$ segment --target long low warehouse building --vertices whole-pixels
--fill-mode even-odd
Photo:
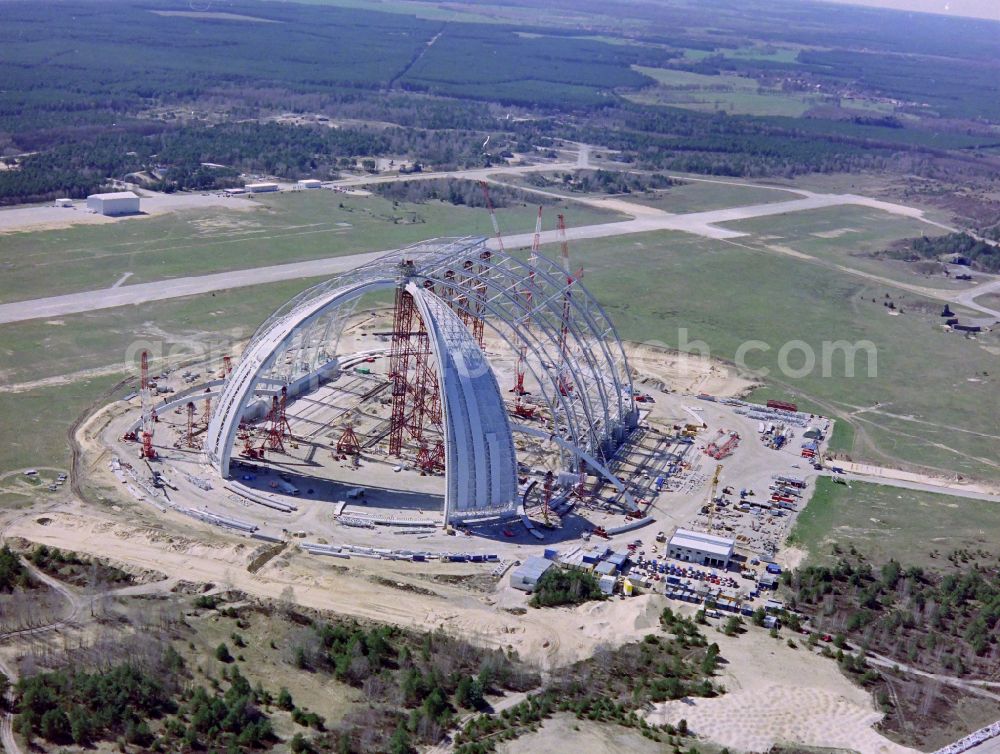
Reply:
[[[716,535],[686,529],[678,528],[670,539],[668,544],[667,557],[674,559],[727,570],[734,551],[734,540]]]

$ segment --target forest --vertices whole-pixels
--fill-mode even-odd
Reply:
[[[437,132],[418,129],[331,128],[324,126],[298,126],[269,123],[235,123],[205,127],[191,126],[174,128],[155,134],[116,132],[97,135],[88,141],[60,143],[52,148],[18,160],[16,170],[0,171],[0,204],[51,199],[58,195],[81,198],[107,184],[109,176],[123,177],[135,172],[148,172],[156,176],[145,184],[149,189],[165,191],[216,189],[240,184],[240,172],[262,173],[289,179],[305,177],[331,178],[340,167],[353,167],[356,158],[388,154],[412,155],[419,161],[433,161],[436,166],[452,167],[482,164],[477,135],[463,136],[461,132]]]
[[[680,28],[670,36],[661,32],[676,14],[668,7],[621,6],[622,16],[649,26],[623,44],[558,29],[534,29],[512,2],[511,23],[448,23],[396,13],[323,6],[237,0],[226,7],[245,21],[179,16],[161,2],[115,6],[84,0],[70,17],[47,3],[11,2],[4,14],[8,37],[0,67],[0,155],[12,169],[0,171],[0,203],[48,200],[58,195],[81,197],[131,173],[147,172],[146,187],[165,191],[218,189],[236,183],[241,171],[287,178],[330,177],[354,157],[393,156],[444,169],[485,165],[496,159],[479,148],[489,134],[493,152],[543,150],[556,138],[586,141],[622,151],[621,159],[642,168],[750,177],[887,168],[902,154],[933,156],[1000,143],[982,124],[970,128],[946,118],[990,118],[996,75],[971,52],[996,46],[979,26],[970,26],[963,46],[923,18],[915,27],[932,48],[947,47],[951,57],[930,80],[912,39],[870,29],[865,32],[876,51],[861,56],[838,49],[858,29],[836,24],[826,29],[827,51],[803,50],[793,62],[729,56],[748,30],[773,40],[761,21],[768,16],[787,27],[787,9],[772,4],[753,13],[725,5],[710,15],[725,27],[710,39]],[[725,71],[772,82],[782,77],[931,103],[917,120],[882,116],[780,118],[701,112],[627,102],[621,95],[653,84],[632,66],[675,67],[714,73]],[[262,121],[286,111],[327,113],[380,125],[358,126],[282,127]],[[691,61],[684,56],[685,48],[713,53]],[[858,18],[878,15],[857,9]]]
[[[443,179],[392,182],[372,185],[372,189],[374,193],[394,201],[409,203],[424,203],[430,201],[442,201],[458,206],[466,206],[476,208],[486,208],[486,200],[481,186],[473,181],[460,179],[449,178]],[[529,193],[505,186],[492,186],[490,190],[490,200],[494,207],[500,208],[515,205],[522,205],[528,202],[535,204],[552,204],[555,200],[551,197]]]
[[[868,650],[932,671],[972,677],[987,677],[995,670],[1000,654],[997,631],[1000,620],[1000,569],[974,561],[958,573],[942,575],[916,567],[905,567],[894,559],[877,569],[857,555],[843,557],[834,567],[814,566],[783,574],[783,583],[790,589],[789,607],[810,617],[816,630],[838,634]]]
[[[539,579],[530,601],[532,607],[548,607],[580,604],[588,601],[605,599],[605,595],[601,592],[596,576],[588,572],[559,568],[548,569]]]
[[[17,555],[7,544],[0,548],[0,593],[9,593],[17,589],[27,589],[31,583],[30,576]]]
[[[895,248],[882,252],[887,256],[908,261],[917,261],[927,259],[939,259],[945,257],[955,257],[959,263],[966,264],[974,270],[990,273],[1000,273],[1000,248],[995,243],[979,240],[966,233],[952,233],[947,235],[931,238],[925,236],[913,239],[901,248]]]
[[[557,186],[574,192],[585,193],[626,194],[636,192],[642,192],[679,185],[684,182],[665,175],[659,174],[644,175],[631,172],[622,172],[599,169],[597,170],[578,170],[557,175],[548,175],[539,172],[526,174],[523,179],[530,185],[541,188]]]

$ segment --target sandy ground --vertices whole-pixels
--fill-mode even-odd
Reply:
[[[874,710],[869,695],[841,674],[834,660],[824,658],[803,648],[790,649],[784,639],[771,639],[763,629],[751,627],[749,633],[739,637],[727,637],[719,633],[709,633],[709,640],[718,642],[723,657],[728,661],[721,680],[727,691],[724,695],[711,699],[685,699],[659,704],[647,719],[659,724],[686,719],[691,730],[716,743],[738,751],[765,752],[778,743],[854,750],[864,754],[913,754],[914,750],[896,744],[872,729],[882,716]]]
[[[263,597],[292,599],[305,606],[412,627],[443,628],[489,646],[512,647],[528,660],[548,668],[588,657],[599,645],[617,645],[655,631],[664,599],[653,596],[515,616],[492,605],[492,595],[473,595],[465,590],[424,580],[418,584],[436,595],[417,594],[371,582],[371,576],[391,577],[406,585],[414,580],[391,565],[376,561],[352,562],[350,573],[335,571],[333,565],[296,555],[274,561],[254,576],[245,569],[254,544],[201,532],[181,532],[182,524],[167,531],[133,523],[123,524],[76,505],[62,511],[20,518],[8,527],[8,534],[92,554],[114,552],[117,560],[157,570],[192,581],[205,581]],[[868,695],[841,675],[833,662],[801,649],[792,650],[757,631],[736,639],[710,632],[728,662],[722,681],[728,692],[718,699],[674,702],[658,706],[650,716],[651,722],[677,722],[683,717],[698,734],[739,751],[766,751],[776,740],[853,749],[866,754],[899,754],[912,751],[892,744],[871,729],[880,716],[872,710]],[[658,751],[655,745],[630,731],[557,717],[535,733],[501,750],[512,754],[571,750],[602,753]]]
[[[661,754],[665,750],[663,745],[646,738],[633,729],[612,725],[580,720],[569,714],[558,714],[544,722],[538,731],[520,737],[514,741],[501,743],[496,750],[501,754],[562,754],[571,751],[581,754]]]
[[[588,658],[599,645],[613,646],[638,639],[655,628],[666,599],[653,594],[625,601],[617,600],[518,616],[496,607],[496,595],[473,594],[462,587],[430,581],[415,575],[487,573],[493,566],[457,568],[453,565],[431,565],[413,570],[412,565],[372,560],[351,560],[349,571],[335,570],[343,561],[327,561],[295,552],[274,560],[254,575],[246,570],[253,553],[261,543],[203,531],[181,516],[168,514],[169,532],[162,524],[140,523],[144,517],[138,510],[127,523],[76,503],[68,503],[59,510],[18,517],[6,527],[5,534],[74,551],[104,556],[112,552],[116,560],[163,573],[170,577],[238,589],[258,597],[277,599],[290,596],[302,606],[424,630],[440,627],[487,646],[514,648],[525,658],[546,669]],[[403,586],[391,587],[372,581],[372,577],[390,578]]]
[[[740,375],[737,369],[720,361],[706,357],[657,348],[648,345],[628,342],[623,345],[637,384],[640,388],[650,380],[670,389],[693,394],[704,392],[719,397],[735,397],[744,393],[758,383]]]
[[[828,462],[827,466],[836,466],[845,470],[848,474],[869,478],[865,481],[879,481],[907,483],[915,488],[947,494],[965,493],[969,496],[978,498],[995,497],[1000,501],[1000,483],[976,482],[933,476],[867,464],[836,460]]]

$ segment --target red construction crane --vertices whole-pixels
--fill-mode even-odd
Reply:
[[[486,206],[488,210],[496,239],[498,244],[498,251],[505,252],[504,242],[500,231],[498,221],[496,217],[495,210],[489,192],[487,181],[483,180],[479,182],[483,193]]]
[[[532,311],[534,282],[538,251],[540,246],[540,239],[543,207],[539,204],[536,220],[535,230],[532,243],[530,260],[531,264],[528,280],[528,284],[524,291],[525,305],[528,315]],[[526,418],[532,418],[534,414],[534,409],[524,409],[519,399],[520,395],[525,395],[524,380],[526,369],[527,346],[522,344],[519,350],[515,370],[515,384],[512,390],[517,398],[515,402],[515,413]],[[523,319],[526,327],[528,323],[527,316]]]
[[[536,223],[531,248],[530,258],[529,256],[530,269],[528,277],[528,284],[524,293],[527,311],[530,313],[533,308],[533,295],[535,284],[535,272],[537,264],[537,258],[540,246],[540,240],[542,221],[543,206],[539,205],[537,213]]]
[[[279,412],[278,419],[279,429],[284,437],[292,438],[292,431],[286,414],[288,396],[286,386],[282,386],[280,394],[279,405]]]
[[[564,291],[559,341],[559,349],[561,361],[558,377],[558,387],[560,394],[565,396],[572,392],[573,384],[569,374],[568,338],[571,313],[571,287],[575,279],[570,270],[568,242],[564,214],[557,214],[557,224],[561,248],[561,257],[563,269],[566,276],[566,286]]]
[[[229,355],[223,355],[223,368],[219,374],[219,378],[223,379],[229,376],[232,371],[232,357]]]
[[[141,354],[140,365],[140,395],[142,410],[142,431],[141,435],[142,445],[140,456],[145,459],[156,459],[156,452],[152,444],[156,416],[155,411],[152,407],[152,400],[148,370],[148,352],[144,350]]]
[[[195,446],[194,435],[194,426],[195,404],[191,402],[186,403],[187,422],[186,443],[187,447],[192,448]]]
[[[536,224],[531,249],[531,260],[533,265],[536,260],[540,245],[540,240],[542,220],[543,206],[539,204],[536,219]]]

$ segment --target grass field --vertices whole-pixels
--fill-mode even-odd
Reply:
[[[814,107],[829,103],[829,99],[821,95],[805,93],[788,93],[780,90],[761,87],[755,79],[732,75],[707,75],[672,69],[633,66],[635,70],[655,80],[657,84],[636,93],[627,95],[628,99],[643,104],[668,105],[701,111],[720,111],[736,114],[746,114],[764,116],[786,116],[797,117]]]
[[[1000,525],[1000,504],[852,481],[850,487],[838,484],[827,478],[821,478],[808,505],[800,514],[789,538],[790,542],[809,551],[808,563],[825,563],[837,559],[832,546],[834,542],[844,551],[854,548],[877,563],[893,558],[903,563],[940,569],[949,567],[948,556],[956,550],[968,550],[994,562],[1000,554],[1000,543],[995,534]]]
[[[755,243],[790,247],[796,251],[865,272],[907,283],[946,289],[961,289],[966,285],[942,275],[920,274],[914,265],[873,257],[874,253],[885,249],[896,240],[903,238],[944,235],[947,231],[915,219],[857,205],[843,205],[788,214],[757,218],[721,224],[730,229],[752,234],[751,238],[739,239],[740,243]]]
[[[760,340],[771,350],[750,352],[746,360],[752,369],[769,368],[768,383],[786,392],[811,399],[825,414],[850,420],[856,434],[853,444],[847,430],[837,437],[838,446],[854,445],[856,455],[881,463],[906,462],[944,471],[994,478],[1000,475],[1000,437],[995,426],[1000,404],[996,372],[995,335],[982,342],[969,341],[935,329],[939,304],[893,291],[894,299],[909,312],[904,316],[888,317],[881,303],[887,289],[851,275],[809,262],[675,233],[656,233],[625,238],[573,243],[571,255],[586,271],[585,284],[603,304],[625,338],[678,346],[680,328],[687,328],[688,341],[703,340],[713,355],[732,361],[742,342]],[[842,353],[829,359],[832,368],[828,377],[820,369],[823,342],[869,340],[877,347],[873,376],[868,376],[868,361],[863,352],[855,359],[856,376],[848,378]],[[780,348],[792,340],[805,341],[818,357],[817,369],[802,377],[785,376],[778,368]],[[793,369],[802,365],[801,356],[787,359]]]
[[[112,286],[124,273],[132,273],[126,284],[370,251],[386,250],[436,236],[480,234],[492,235],[489,214],[483,210],[435,202],[417,205],[393,202],[377,197],[352,197],[325,191],[284,193],[260,198],[255,211],[191,211],[156,217],[125,220],[111,224],[5,235],[0,259],[0,302],[21,300]],[[534,227],[535,206],[514,206],[496,211],[505,232],[527,231]],[[611,221],[618,215],[574,204],[560,207],[570,225]]]
[[[787,201],[797,198],[797,195],[787,191],[749,185],[743,186],[729,183],[702,181],[689,181],[681,185],[647,194],[637,194],[627,198],[631,201],[647,206],[655,207],[671,213],[687,213],[742,206]]]
[[[0,473],[13,470],[37,466],[69,469],[70,457],[67,435],[68,428],[86,408],[115,384],[122,377],[118,375],[78,381],[70,384],[18,393],[0,393],[0,434],[4,439],[0,462]],[[46,489],[39,489],[39,499],[50,493]]]
[[[733,49],[726,48],[710,51],[701,49],[685,48],[684,53],[684,59],[698,61],[708,57],[721,56],[726,58],[771,61],[771,62],[792,63],[796,62],[800,47],[782,47],[767,45],[755,45]]]
[[[669,175],[684,183],[669,188],[617,195],[622,199],[642,205],[658,208],[670,213],[679,214],[751,205],[781,202],[795,199],[800,196],[779,186],[772,188],[747,184],[741,184],[737,181],[729,182],[725,179],[705,180],[701,177],[675,173],[670,170]],[[585,194],[569,190],[561,182],[561,173],[535,173],[553,182],[543,187],[533,186],[525,175],[507,174],[497,176],[503,183],[530,188],[540,188],[545,191],[572,199],[578,197],[603,198],[606,194]]]
[[[70,460],[66,436],[68,426],[95,400],[128,374],[136,375],[134,363],[126,368],[126,355],[137,347],[177,359],[200,359],[208,347],[216,359],[246,338],[275,308],[315,281],[300,280],[185,298],[68,317],[59,325],[37,321],[0,326],[0,352],[3,356],[2,383],[8,387],[20,385],[16,392],[0,391],[0,435],[5,439],[0,456],[0,472],[32,466],[66,466]],[[162,362],[154,357],[152,368],[158,369]]]

